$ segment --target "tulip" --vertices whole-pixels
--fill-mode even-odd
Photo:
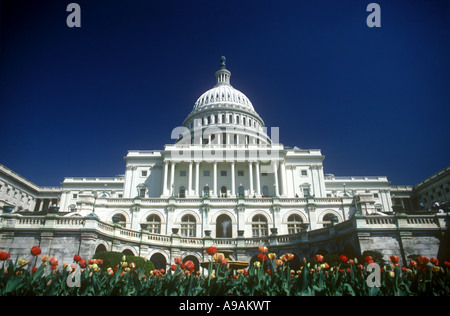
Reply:
[[[348,262],[348,258],[344,255],[342,255],[339,257],[339,261],[343,263],[347,263]]]
[[[390,271],[389,274],[390,277],[393,278],[395,277],[395,272],[394,271]]]
[[[420,256],[418,258],[419,264],[423,265],[427,265],[429,262],[430,261],[428,257]]]
[[[217,248],[212,246],[207,248],[206,247],[206,251],[208,255],[215,255],[217,252]]]
[[[41,249],[37,246],[33,246],[30,251],[30,253],[34,256],[39,256],[41,253]]]
[[[45,255],[41,257],[42,264],[43,263],[48,262],[50,258],[48,255]]]
[[[370,265],[368,264],[374,263],[373,258],[372,256],[366,256],[365,259],[367,265]]]
[[[171,270],[175,271],[177,269],[177,265],[173,264],[172,266],[171,264]]]
[[[258,259],[263,262],[267,261],[267,256],[265,254],[261,253],[259,254],[258,255]]]
[[[54,257],[52,257],[49,261],[49,262],[52,267],[56,267],[58,264],[58,260]]]
[[[225,255],[222,253],[216,253],[214,256],[215,261],[219,263],[220,263],[225,259]]]
[[[390,255],[390,260],[393,264],[397,264],[399,261],[399,257],[394,255],[392,255],[391,257]]]
[[[275,259],[275,264],[278,266],[282,266],[283,265],[283,261],[280,259],[276,260]]]
[[[174,258],[174,262],[175,264],[180,265],[182,262],[182,258]]]
[[[81,257],[78,255],[74,255],[73,260],[77,263],[81,261]]]
[[[28,263],[27,262],[25,259],[21,258],[19,259],[18,260],[18,264],[23,267],[24,266]]]
[[[269,253],[268,256],[270,260],[273,260],[277,258],[276,254],[274,253]]]
[[[439,263],[438,259],[434,258],[431,258],[430,261],[433,265],[437,266]]]
[[[268,252],[268,248],[263,246],[259,247],[259,252],[262,254],[267,254]]]
[[[324,258],[322,255],[318,254],[315,256],[315,261],[318,262],[323,262]]]
[[[259,261],[255,261],[254,264],[255,269],[256,268],[260,268],[261,266],[261,262]]]

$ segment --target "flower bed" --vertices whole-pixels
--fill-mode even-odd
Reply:
[[[182,258],[176,258],[168,271],[155,269],[147,273],[124,256],[119,264],[113,267],[105,267],[102,259],[83,259],[75,254],[73,263],[60,265],[56,257],[40,256],[41,265],[37,268],[36,264],[42,251],[36,246],[31,249],[29,259],[17,258],[14,262],[7,252],[0,252],[2,267],[0,275],[0,295],[71,296],[112,296],[116,295],[151,296],[221,296],[228,295],[249,296],[274,295],[278,296],[297,295],[318,295],[322,296],[337,295],[368,296],[373,295],[383,296],[450,295],[450,262],[440,265],[436,258],[418,257],[417,261],[411,260],[408,266],[400,267],[398,256],[391,256],[389,265],[381,267],[377,286],[370,286],[369,281],[373,275],[373,260],[371,256],[364,257],[365,263],[340,255],[338,265],[330,266],[320,254],[309,260],[304,259],[299,271],[291,270],[290,263],[295,255],[289,253],[279,256],[265,247],[260,247],[259,259],[248,269],[233,271],[229,269],[227,260],[217,249],[209,248],[207,252],[211,257],[207,273],[196,272],[193,261],[182,262]]]

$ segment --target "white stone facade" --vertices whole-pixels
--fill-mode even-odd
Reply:
[[[319,149],[287,148],[276,141],[276,128],[268,137],[268,129],[248,98],[230,85],[231,72],[222,64],[216,75],[216,85],[198,98],[191,112],[180,127],[174,129],[172,136],[177,141],[161,150],[147,151],[129,151],[125,158],[126,166],[124,175],[111,178],[66,178],[62,184],[60,211],[85,216],[93,211],[103,222],[118,223],[126,228],[136,230],[151,227],[152,232],[170,235],[172,228],[178,228],[183,237],[203,237],[206,229],[211,231],[211,237],[237,238],[238,231],[244,231],[244,237],[266,237],[274,227],[281,234],[322,228],[328,225],[344,221],[356,213],[382,213],[391,211],[390,184],[386,177],[336,177],[323,172],[324,157]]]

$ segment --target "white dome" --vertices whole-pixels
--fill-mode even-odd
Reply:
[[[220,84],[202,94],[194,104],[194,111],[212,105],[227,105],[242,106],[245,110],[254,112],[253,106],[250,100],[240,91],[234,88],[228,84]]]

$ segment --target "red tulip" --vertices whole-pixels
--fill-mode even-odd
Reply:
[[[174,262],[175,264],[180,265],[182,262],[182,258],[174,258]]]
[[[439,263],[438,259],[434,258],[431,258],[430,261],[433,265],[437,266]]]
[[[188,272],[193,272],[195,267],[195,264],[191,261],[190,260],[186,262],[185,265],[186,269],[190,271]]]
[[[259,247],[259,252],[262,254],[267,254],[268,252],[268,248],[263,246]]]
[[[35,273],[37,270],[38,269],[34,266],[31,271],[32,271],[32,274],[36,274]]]
[[[324,257],[322,255],[318,254],[315,256],[315,261],[318,262],[323,262]]]
[[[367,265],[370,265],[368,264],[374,263],[373,258],[372,256],[366,256],[365,259]]]
[[[419,264],[423,265],[427,265],[429,262],[430,261],[428,257],[423,256],[419,256],[418,258]]]
[[[77,263],[81,261],[81,257],[78,255],[74,255],[73,260]]]
[[[9,259],[10,258],[10,254],[6,252],[0,251],[0,261],[4,261]]]
[[[41,249],[37,246],[33,246],[30,251],[30,253],[34,256],[39,256],[41,253]]]
[[[217,253],[217,248],[212,246],[207,248],[206,247],[206,251],[208,255],[213,255]]]
[[[348,262],[348,258],[344,255],[342,255],[339,257],[339,261],[343,263],[347,263]]]
[[[394,255],[392,255],[391,257],[390,255],[390,260],[393,264],[397,264],[399,261],[399,257]]]
[[[49,262],[52,267],[56,267],[58,264],[58,260],[54,257],[52,257],[49,261]]]
[[[177,265],[173,264],[172,266],[171,264],[171,270],[175,271],[177,269]]]
[[[267,261],[267,256],[265,254],[261,253],[259,254],[257,255],[259,256],[257,256],[260,261],[263,262]]]

